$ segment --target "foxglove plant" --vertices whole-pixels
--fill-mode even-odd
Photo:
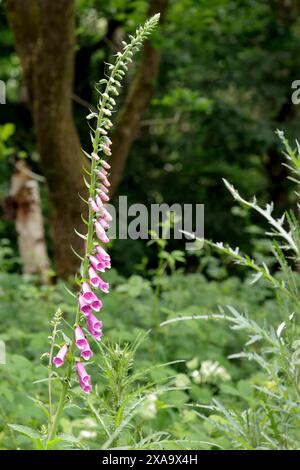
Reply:
[[[111,154],[111,148],[112,142],[108,135],[113,125],[110,119],[116,103],[114,98],[119,95],[122,80],[132,59],[133,54],[139,50],[143,42],[151,33],[159,21],[159,14],[156,14],[143,25],[138,28],[134,36],[129,36],[130,42],[123,42],[123,50],[117,53],[115,64],[108,64],[109,75],[100,81],[97,87],[100,97],[98,105],[98,113],[92,111],[87,117],[91,130],[92,149],[91,153],[83,152],[90,161],[90,170],[85,170],[89,179],[84,178],[89,193],[88,202],[88,219],[84,221],[87,228],[87,234],[76,233],[84,240],[85,250],[80,269],[78,304],[74,327],[73,338],[68,345],[65,341],[53,359],[50,353],[50,360],[56,368],[63,366],[66,358],[68,362],[58,405],[54,417],[51,408],[47,441],[48,445],[55,438],[60,418],[64,408],[66,396],[69,390],[73,372],[76,364],[78,382],[83,392],[88,395],[92,390],[92,380],[86,369],[85,361],[89,361],[93,354],[89,341],[83,330],[86,326],[87,332],[95,341],[100,341],[102,336],[102,321],[97,318],[93,312],[99,312],[104,306],[98,292],[106,294],[109,292],[109,284],[102,279],[98,273],[103,273],[111,267],[111,258],[103,246],[110,242],[106,232],[112,219],[105,206],[109,199],[109,177],[110,163],[106,160]],[[50,373],[49,382],[49,400],[51,403],[51,382],[52,378]],[[95,128],[90,123],[96,121]]]

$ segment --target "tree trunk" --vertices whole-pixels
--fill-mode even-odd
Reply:
[[[155,81],[158,77],[161,55],[159,51],[152,46],[151,41],[147,41],[144,46],[140,65],[137,73],[129,87],[128,93],[123,106],[117,116],[113,137],[111,175],[110,179],[111,183],[111,195],[115,192],[122,178],[130,150],[138,132],[143,114],[149,105],[154,91]],[[161,13],[160,23],[164,22],[165,13],[168,5],[168,0],[150,0],[148,16],[151,16],[156,13]]]
[[[72,109],[72,103],[75,39],[74,0],[32,0],[28,2],[21,0],[7,0],[6,4],[9,23],[14,33],[16,48],[21,60],[29,102],[34,120],[42,168],[48,184],[51,210],[50,219],[53,245],[57,271],[58,275],[66,278],[78,269],[78,260],[71,251],[71,246],[77,251],[82,252],[82,240],[74,233],[74,222],[79,230],[81,226],[81,214],[86,208],[77,193],[84,194],[85,189],[81,173],[83,158],[77,133],[74,124]]]
[[[34,179],[30,170],[25,161],[18,161],[16,165],[11,181],[11,186],[8,198],[14,209],[13,213],[16,225],[16,229],[18,238],[18,244],[20,255],[22,262],[22,269],[24,274],[32,274],[37,275],[42,283],[47,283],[49,279],[50,264],[47,254],[42,213],[41,208],[40,196],[38,182]]]

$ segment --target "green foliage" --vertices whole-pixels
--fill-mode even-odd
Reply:
[[[265,233],[271,238],[270,249],[278,264],[280,272],[272,275],[266,263],[258,264],[248,256],[240,255],[238,248],[225,247],[222,243],[208,243],[229,256],[237,263],[255,271],[252,284],[262,280],[273,288],[277,294],[277,302],[281,309],[281,323],[274,324],[266,314],[262,322],[246,313],[241,314],[234,307],[219,308],[219,315],[211,315],[211,320],[220,319],[229,322],[231,330],[243,332],[249,338],[240,352],[229,355],[230,359],[246,359],[259,367],[267,378],[263,384],[256,384],[257,400],[249,404],[242,413],[233,406],[220,402],[215,397],[210,405],[199,405],[199,407],[210,411],[211,415],[197,414],[209,422],[221,435],[225,435],[234,447],[246,450],[262,449],[285,450],[298,449],[300,435],[298,427],[300,416],[299,399],[300,395],[299,352],[299,325],[297,315],[299,308],[299,277],[298,268],[300,249],[300,224],[292,213],[287,212],[280,218],[274,217],[272,203],[263,208],[259,206],[255,197],[250,201],[245,200],[234,187],[225,180],[226,187],[238,202],[258,212],[268,222],[269,230]],[[290,147],[282,132],[277,132],[284,145],[289,169],[298,179],[293,178],[298,184],[300,155],[298,141],[296,150]],[[171,320],[163,324],[181,321],[202,319],[209,320],[209,316],[194,315]]]
[[[115,446],[135,448],[204,448],[224,445],[224,438],[198,419],[196,411],[189,406],[196,402],[209,404],[213,396],[242,410],[246,403],[252,403],[257,392],[251,388],[250,383],[262,386],[267,382],[266,374],[258,373],[254,364],[229,361],[225,357],[242,348],[243,337],[240,333],[226,329],[222,322],[214,323],[183,322],[180,329],[173,325],[150,332],[136,350],[136,339],[158,324],[152,316],[155,285],[136,275],[126,280],[114,271],[107,274],[113,290],[106,300],[108,314],[105,324],[105,340],[90,366],[97,392],[84,402],[78,386],[67,406],[61,420],[61,431],[69,441],[59,440],[50,444],[55,448],[78,447],[99,448],[99,441],[104,445],[108,438],[105,428],[109,429],[110,436],[116,431]],[[47,348],[45,333],[49,330],[49,321],[59,305],[62,309],[64,322],[72,322],[73,300],[63,285],[38,287],[30,280],[17,275],[2,273],[0,307],[1,339],[6,342],[7,364],[0,366],[1,415],[0,422],[1,448],[32,448],[31,440],[25,435],[16,432],[7,424],[18,423],[40,433],[39,440],[43,443],[46,411],[42,403],[47,401],[47,359],[44,354]],[[186,275],[177,271],[172,276],[162,275],[159,305],[161,318],[166,320],[181,315],[209,313],[217,310],[219,304],[230,304],[241,310],[255,311],[258,319],[262,319],[265,314],[279,323],[281,312],[273,299],[269,288],[255,284],[250,299],[248,289],[249,280],[241,281],[237,278],[207,282],[201,274]],[[58,384],[55,380],[52,385],[54,398],[58,397]],[[121,429],[113,424],[122,411]],[[120,394],[119,406],[113,407],[114,398]],[[136,403],[134,413],[129,410]]]
[[[178,0],[169,3],[165,24],[155,36],[155,43],[162,55],[161,69],[151,107],[143,118],[141,131],[131,151],[119,193],[129,195],[129,202],[149,203],[156,202],[206,203],[206,234],[208,238],[236,244],[251,253],[255,240],[244,230],[240,230],[240,214],[229,218],[228,214],[231,209],[230,195],[224,194],[221,182],[222,176],[237,186],[248,197],[255,192],[263,201],[272,200],[280,204],[279,210],[296,203],[289,183],[283,179],[285,171],[280,164],[280,149],[273,130],[279,126],[293,138],[297,137],[299,126],[299,109],[291,103],[291,84],[298,77],[299,19],[296,2],[281,2],[274,0]],[[125,34],[133,32],[136,26],[146,19],[148,0],[114,0],[106,3],[99,0],[76,0],[76,29],[77,37],[74,96],[86,101],[86,107],[75,102],[75,116],[83,147],[89,144],[90,136],[83,123],[88,103],[96,102],[97,94],[94,85],[104,70],[105,62],[110,62]],[[6,82],[8,94],[7,105],[1,108],[0,123],[14,122],[18,131],[14,136],[12,146],[32,154],[30,158],[38,173],[42,171],[32,153],[33,143],[32,125],[23,98],[19,61],[14,51],[12,33],[7,24],[6,17],[2,13],[0,21],[2,52],[0,61],[1,79]],[[129,275],[144,255],[150,257],[154,253],[141,241],[127,241],[125,250],[123,240],[114,243],[113,252],[119,272]],[[128,86],[126,82],[120,97],[121,101],[125,98]],[[252,223],[257,223],[257,216],[247,213]],[[128,72],[131,77],[135,70],[134,65]],[[178,242],[172,249],[182,249]],[[195,259],[190,259],[190,264],[196,265]],[[4,233],[12,233],[11,226]]]

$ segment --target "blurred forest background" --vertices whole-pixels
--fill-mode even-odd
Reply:
[[[89,147],[89,131],[84,117],[97,102],[95,83],[104,74],[104,65],[119,48],[124,35],[133,31],[149,12],[161,11],[164,23],[144,50],[137,65],[133,66],[119,102],[114,139],[112,179],[113,195],[126,194],[130,203],[205,203],[205,237],[232,242],[248,249],[253,249],[251,238],[241,227],[240,213],[230,214],[231,201],[221,182],[223,176],[237,186],[247,196],[255,194],[263,201],[273,200],[280,211],[295,203],[287,181],[275,128],[285,130],[291,141],[297,136],[299,125],[299,110],[291,101],[291,83],[300,76],[299,43],[299,2],[288,0],[209,0],[96,1],[90,0],[43,2],[39,12],[35,1],[28,3],[7,0],[7,14],[1,1],[1,56],[0,61],[1,79],[6,83],[7,104],[0,108],[1,167],[0,194],[2,205],[9,192],[11,176],[16,158],[25,159],[34,172],[45,177],[48,184],[40,183],[49,252],[59,275],[73,274],[76,259],[69,249],[70,243],[76,248],[79,242],[72,228],[78,226],[82,209],[77,193],[82,191],[80,144],[84,149]],[[114,266],[124,274],[132,273],[143,257],[151,255],[143,241],[121,241],[113,243]],[[16,247],[13,220],[1,217],[0,236],[9,240]]]
[[[112,203],[121,195],[127,195],[129,203],[205,203],[205,237],[239,246],[252,256],[267,260],[266,241],[257,226],[258,216],[234,205],[222,182],[225,177],[247,198],[255,194],[262,204],[272,200],[278,212],[297,207],[293,184],[286,179],[286,169],[282,164],[281,144],[275,133],[277,128],[284,130],[291,142],[299,136],[300,121],[299,106],[292,104],[292,82],[300,78],[300,6],[298,0],[46,0],[42,1],[0,0],[0,78],[6,85],[6,105],[0,105],[0,248],[2,305],[0,311],[2,336],[9,344],[15,371],[1,384],[4,400],[1,406],[4,448],[12,448],[20,443],[13,434],[5,437],[5,422],[11,422],[17,413],[30,423],[39,422],[40,417],[20,395],[34,374],[43,374],[43,366],[38,366],[40,353],[44,350],[49,318],[59,304],[70,316],[72,309],[60,281],[75,273],[78,261],[70,249],[70,245],[77,249],[80,242],[73,229],[80,227],[80,214],[84,210],[78,195],[84,192],[81,170],[83,158],[80,148],[88,149],[91,143],[85,117],[97,102],[95,83],[103,76],[105,65],[121,47],[121,41],[152,13],[161,12],[161,25],[131,67],[119,100],[112,140]],[[264,380],[250,364],[233,365],[225,357],[241,344],[240,336],[208,324],[180,326],[181,331],[164,332],[154,348],[145,346],[137,365],[143,367],[154,360],[192,359],[188,367],[165,368],[165,376],[178,373],[178,381],[193,382],[191,393],[179,392],[171,405],[176,407],[192,399],[208,403],[212,396],[220,395],[242,407],[243,400],[252,403],[253,395],[249,383],[260,383]],[[248,300],[258,317],[279,315],[267,287],[255,287],[250,301],[245,286],[247,280],[242,270],[220,262],[208,249],[187,257],[176,252],[184,250],[183,241],[170,241],[168,249],[176,253],[174,262],[169,263],[160,282],[160,320],[177,311],[197,312],[210,311],[223,302],[244,308]],[[115,288],[107,303],[112,315],[106,324],[111,338],[133,340],[139,330],[150,327],[157,263],[156,244],[150,246],[143,240],[114,240],[111,249],[113,268],[110,281]],[[16,220],[18,210],[14,177],[23,172],[39,185],[48,256],[43,252],[44,265],[58,281],[56,285],[38,287],[34,277],[21,277],[22,265],[18,250]],[[154,427],[167,429],[178,438],[191,435],[228,445],[224,436],[214,435],[210,427],[199,427],[198,418],[189,411],[181,411],[164,409],[158,419],[153,411],[140,419],[156,419]],[[201,362],[213,359],[230,374],[202,382],[191,371],[201,369]],[[84,426],[70,414],[63,423],[65,432]],[[187,341],[181,341],[185,330]],[[17,398],[18,411],[13,408]]]

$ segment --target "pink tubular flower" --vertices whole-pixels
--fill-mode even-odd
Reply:
[[[107,221],[103,218],[101,220],[100,218],[100,223],[104,230],[105,230],[109,229],[109,225]]]
[[[94,269],[98,271],[103,272],[105,271],[105,262],[103,260],[99,259],[95,258],[97,257],[91,255],[89,258],[90,261]]]
[[[108,146],[104,144],[103,145],[102,143],[101,148],[106,155],[109,156],[111,155],[111,151],[109,147],[110,146]]]
[[[102,329],[103,323],[102,325],[102,321],[98,320],[95,315],[91,314],[87,320],[87,324],[89,331],[93,330],[95,332],[100,333]]]
[[[91,308],[95,311],[99,311],[103,306],[102,301],[95,296],[97,295],[94,295],[94,298],[90,305],[91,305]]]
[[[97,288],[98,287],[100,282],[100,278],[97,274],[93,267],[91,266],[89,269],[89,274],[90,282],[93,286],[93,287]]]
[[[103,280],[102,280],[100,276],[98,276],[99,280],[98,287],[101,291],[105,293],[109,293],[109,283],[108,283]]]
[[[78,376],[78,378],[80,386],[84,392],[88,394],[91,392],[92,388],[90,381],[91,378],[87,373],[84,366],[81,362],[77,362],[76,364]]]
[[[102,331],[101,329],[98,333],[96,330],[92,329],[92,327],[89,327],[89,330],[91,334],[96,341],[99,341],[103,335]]]
[[[87,323],[88,329],[92,336],[98,341],[99,341],[102,336],[102,321],[99,321],[93,314],[87,319]]]
[[[111,168],[110,164],[104,160],[102,160],[101,163],[104,168],[105,169],[107,170]]]
[[[95,213],[97,213],[99,211],[99,207],[98,206],[94,200],[90,199],[89,202],[90,206]]]
[[[99,240],[103,243],[107,243],[110,241],[105,233],[104,229],[101,224],[97,221],[94,225],[95,227],[96,233]]]
[[[68,351],[68,347],[67,344],[64,344],[60,349],[58,353],[53,359],[53,361],[52,361],[56,368],[60,367],[64,362]]]
[[[97,254],[97,259],[102,263],[103,263],[105,268],[104,271],[100,271],[103,272],[105,271],[105,269],[110,269],[111,266],[110,257],[106,252],[101,246],[97,246],[96,248]]]
[[[110,199],[108,195],[106,193],[102,192],[101,191],[100,196],[101,200],[104,202],[108,202]]]
[[[86,316],[88,316],[91,312],[92,311],[90,306],[89,306],[87,302],[84,298],[82,294],[79,298],[79,303],[80,311]]]
[[[91,289],[88,283],[87,282],[83,282],[82,287],[82,296],[87,303],[91,303],[94,297],[94,294]]]
[[[97,341],[101,341],[100,340],[103,335],[102,331],[98,333],[94,333],[92,334],[93,338]]]
[[[77,326],[75,329],[75,342],[77,347],[81,350],[85,350],[89,348],[88,342],[85,337],[83,332],[80,326]]]
[[[97,236],[101,241],[101,237],[104,233],[104,230],[99,221],[96,221],[94,225],[96,232]]]
[[[106,179],[106,175],[103,170],[100,170],[98,173],[98,177],[103,180],[104,179]]]
[[[93,356],[93,352],[92,351],[90,348],[89,343],[87,347],[87,348],[81,350],[80,354],[83,359],[88,360]]]
[[[99,285],[100,290],[105,293],[109,293],[109,283],[106,282],[101,279],[101,281]]]
[[[95,161],[99,161],[100,159],[100,158],[97,154],[93,152],[91,156],[92,156],[92,157]]]
[[[107,178],[106,178],[102,180],[103,184],[107,187],[111,187],[109,186],[111,185]]]
[[[105,233],[104,229],[101,224],[97,221],[94,225],[95,227],[96,233],[99,240],[103,243],[107,243],[110,241]]]
[[[104,248],[99,245],[96,247],[97,257],[98,259],[104,261],[110,260],[110,255],[106,252]]]
[[[99,195],[98,197],[97,195],[96,199],[96,203],[98,207],[98,211],[99,210],[103,207],[103,203]]]
[[[109,222],[113,220],[112,216],[111,215],[107,210],[107,209],[104,208],[102,213],[102,217],[107,221]]]
[[[100,190],[106,193],[110,192],[109,191],[107,187],[103,184],[101,183],[99,186]]]

